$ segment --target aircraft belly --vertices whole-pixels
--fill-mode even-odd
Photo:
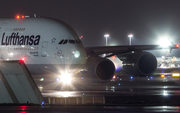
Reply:
[[[69,65],[65,64],[67,65],[61,64],[63,65],[59,64],[28,64],[26,65],[29,71],[32,75],[44,75],[49,74],[47,75],[52,74],[57,74],[57,75],[61,73],[59,72],[63,72],[67,70],[72,72],[73,73],[74,73],[83,68],[85,66],[82,64],[73,64]]]

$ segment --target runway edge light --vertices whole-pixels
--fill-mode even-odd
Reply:
[[[172,77],[180,77],[180,74],[178,73],[172,73]]]
[[[166,76],[164,75],[163,73],[161,76],[162,78]]]

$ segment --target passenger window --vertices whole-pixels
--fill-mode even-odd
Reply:
[[[62,43],[65,44],[69,41],[67,40],[66,40]]]
[[[75,44],[75,40],[69,40],[69,43],[71,43]]]
[[[59,44],[62,44],[64,40],[64,39],[60,41]]]

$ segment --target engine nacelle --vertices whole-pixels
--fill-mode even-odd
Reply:
[[[111,60],[99,57],[90,57],[87,61],[87,67],[89,72],[90,70],[92,75],[90,75],[94,77],[92,78],[96,77],[94,78],[97,79],[103,82],[104,82],[108,81],[112,79],[115,71],[115,67],[113,62]],[[94,75],[96,76],[93,76]]]
[[[157,68],[157,61],[156,57],[152,54],[147,52],[136,52],[126,57],[123,61],[123,68],[125,71],[126,72],[129,74],[131,74],[135,76],[145,76],[153,74],[154,72]]]

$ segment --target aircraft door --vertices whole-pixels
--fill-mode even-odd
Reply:
[[[42,48],[41,55],[42,57],[46,57],[47,55],[47,49],[48,43],[49,42],[46,41],[42,42]]]
[[[0,51],[0,56],[1,58],[6,57],[7,59],[8,55],[7,57],[8,51],[8,46],[5,46],[1,48]],[[4,22],[4,23],[0,25],[0,37],[2,37],[5,27],[7,24],[7,22]],[[1,39],[1,41],[2,41],[2,40]],[[1,42],[0,41],[0,43],[1,43]],[[3,53],[3,54],[2,55],[2,53]]]
[[[4,28],[7,24],[7,22],[3,23],[0,27],[0,35],[2,35],[2,33],[4,30]]]

